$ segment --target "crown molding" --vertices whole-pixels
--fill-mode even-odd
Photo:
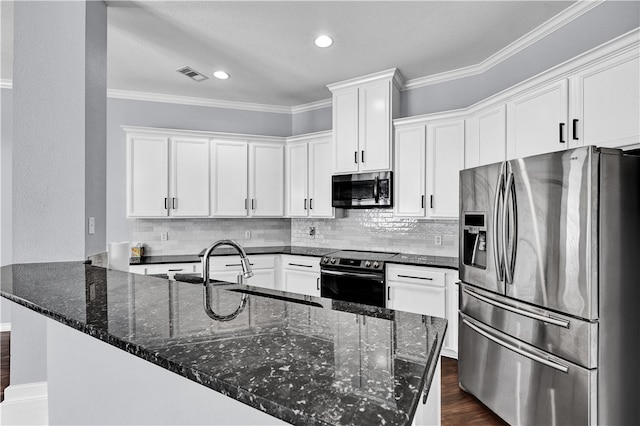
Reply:
[[[169,103],[230,109],[289,114],[291,113],[291,107],[252,103],[248,103],[184,96],[160,94],[156,93],[141,92],[113,89],[107,89],[107,96],[111,98]]]
[[[293,114],[310,111],[314,110],[321,109],[332,106],[332,98],[323,100],[309,103],[291,107],[291,113]]]
[[[0,89],[12,89],[13,87],[13,83],[11,79],[0,79]]]
[[[415,79],[407,80],[402,88],[403,91],[476,75],[483,73],[501,63],[564,26],[596,7],[606,0],[580,0],[515,41],[478,64]]]
[[[321,131],[310,133],[286,137],[286,142],[289,143],[299,142],[322,138],[330,138],[334,132],[331,130],[324,130],[326,131]]]
[[[277,143],[285,143],[286,136],[272,136],[249,134],[194,130],[182,129],[162,128],[137,126],[121,125],[121,129],[126,133],[130,135],[157,135],[165,137],[178,136],[187,136],[214,139],[220,139],[247,142],[246,141],[251,141]]]
[[[404,78],[397,68],[390,69],[375,73],[327,85],[326,87],[332,92],[372,82],[391,80],[397,87],[402,88],[404,84]]]

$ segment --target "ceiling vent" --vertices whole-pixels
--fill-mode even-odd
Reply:
[[[208,79],[208,77],[196,71],[190,67],[186,66],[178,69],[176,71],[187,76],[196,81],[202,81]]]

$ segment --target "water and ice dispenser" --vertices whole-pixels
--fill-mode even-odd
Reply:
[[[486,218],[484,213],[464,213],[463,236],[463,260],[464,264],[470,266],[482,269],[486,269],[487,253],[487,237]]]

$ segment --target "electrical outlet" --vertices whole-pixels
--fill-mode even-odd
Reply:
[[[250,239],[251,237],[251,231],[247,230],[246,232],[245,230],[245,239]]]
[[[95,234],[95,218],[93,217],[89,217],[88,222],[88,234],[92,235]]]
[[[161,232],[161,240],[163,241],[167,241],[168,239],[168,232]]]
[[[316,228],[314,226],[310,226],[312,227],[309,227],[309,234],[311,237],[315,237],[316,233]]]
[[[436,236],[435,237],[435,245],[442,245],[442,236],[438,235]]]

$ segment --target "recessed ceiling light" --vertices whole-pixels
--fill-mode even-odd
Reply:
[[[219,79],[225,80],[230,78],[230,75],[224,71],[220,70],[213,72],[214,77],[218,78]]]
[[[325,35],[321,35],[315,39],[315,44],[319,47],[325,48],[331,46],[333,43],[333,39],[330,37]]]

